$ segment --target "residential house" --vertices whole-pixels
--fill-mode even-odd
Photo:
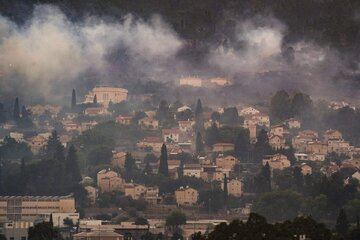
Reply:
[[[88,116],[102,116],[111,115],[111,113],[104,107],[90,107],[85,109],[84,114]]]
[[[309,153],[325,155],[328,153],[328,147],[327,143],[326,143],[319,141],[309,141],[311,142],[307,142],[307,144],[305,148],[305,152]]]
[[[193,132],[193,128],[195,124],[195,121],[189,120],[187,121],[178,121],[178,126],[180,131],[183,132]]]
[[[258,114],[248,115],[244,116],[244,124],[247,125],[256,125],[263,126],[269,128],[270,128],[270,118],[267,114],[261,113],[256,113]]]
[[[306,152],[306,150],[308,142],[313,142],[318,141],[319,137],[317,132],[310,130],[305,130],[300,132],[299,131],[298,135],[293,137],[292,140],[292,146],[299,152]]]
[[[279,135],[271,134],[269,138],[269,143],[272,148],[277,150],[280,149],[284,149],[286,147],[285,142],[285,138],[281,135]]]
[[[248,125],[244,124],[243,127],[249,130],[249,132],[250,142],[255,143],[257,139],[257,126],[255,125]]]
[[[334,152],[339,154],[343,153],[347,154],[346,153],[350,152],[353,148],[348,141],[340,140],[328,140],[328,151],[329,153]]]
[[[233,196],[236,197],[241,197],[243,195],[243,191],[242,184],[241,180],[235,179],[230,179],[232,180],[228,180],[227,186],[228,192],[228,194]],[[224,180],[221,185],[222,190],[224,190]]]
[[[327,142],[330,140],[343,140],[342,134],[341,132],[337,130],[330,129],[326,131],[323,136],[324,137],[324,141]]]
[[[48,139],[48,138],[44,137],[46,136],[40,135],[36,135],[28,140],[27,143],[29,146],[31,150],[34,154],[37,154],[46,147]]]
[[[213,145],[213,152],[221,152],[234,151],[234,144],[230,143],[217,143]]]
[[[161,152],[161,148],[164,142],[163,141],[160,137],[152,137],[148,136],[150,137],[145,137],[145,139],[144,139],[137,144],[137,147],[144,150],[150,149],[155,152],[157,153]]]
[[[15,132],[10,132],[9,135],[9,137],[13,139],[17,142],[24,142],[24,135],[23,133]]]
[[[120,177],[118,173],[109,169],[103,169],[97,173],[97,185],[99,188],[100,192],[108,192],[119,191],[123,191],[124,187],[124,180]]]
[[[301,169],[301,173],[305,176],[306,175],[311,175],[312,173],[312,167],[305,163],[303,163],[294,167],[299,167]]]
[[[81,130],[81,128],[79,124],[69,121],[65,121],[67,122],[63,122],[63,127],[65,131],[70,132],[80,132]]]
[[[163,129],[162,132],[163,141],[166,142],[172,142],[177,143],[179,142],[180,134],[180,130],[178,128],[174,128],[172,129]]]
[[[340,170],[339,166],[335,163],[333,162],[329,162],[331,163],[325,164],[323,165],[320,170],[321,173],[329,177],[330,176],[335,173],[339,171]]]
[[[147,117],[143,118],[138,121],[138,123],[142,128],[147,129],[158,129],[159,125],[159,121],[155,119]]]
[[[281,125],[276,125],[271,127],[270,131],[270,135],[275,135],[283,137],[285,130],[285,125],[283,124],[279,124]]]
[[[242,116],[252,115],[259,114],[260,112],[260,111],[252,107],[246,107],[248,108],[243,108],[240,112],[239,114]]]
[[[297,129],[301,128],[301,123],[300,121],[293,118],[289,119],[284,121],[286,122],[284,122],[285,124],[288,128],[289,129]]]
[[[183,176],[185,176],[199,178],[201,177],[202,168],[201,167],[199,164],[185,164],[183,168]]]
[[[125,196],[129,196],[134,199],[139,199],[140,197],[144,197],[146,192],[146,187],[144,185],[132,183],[126,183],[124,187],[125,192]]]
[[[176,190],[175,193],[176,203],[181,206],[188,205],[194,205],[197,203],[199,194],[197,190],[193,188],[189,187],[183,188],[185,187],[180,187],[180,189]]]
[[[119,116],[115,119],[116,123],[124,125],[130,125],[133,117],[131,116]]]
[[[128,153],[124,152],[120,151],[121,152],[113,152],[112,162],[111,162],[113,166],[117,166],[118,167],[123,168],[125,167],[125,163],[126,155]]]
[[[221,168],[226,169],[232,170],[233,169],[235,165],[239,163],[239,160],[235,157],[230,155],[225,157],[222,155],[216,158],[216,166]]]
[[[269,163],[270,168],[273,169],[283,170],[284,169],[291,166],[291,164],[290,162],[285,155],[281,154],[276,154],[272,155],[265,155],[262,161],[262,162],[265,167],[266,163]]]
[[[144,198],[146,202],[150,203],[148,204],[153,204],[155,205],[160,203],[161,199],[161,197],[159,197],[159,188],[157,187],[146,187]]]

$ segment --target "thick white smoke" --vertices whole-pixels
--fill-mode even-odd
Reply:
[[[39,94],[46,96],[50,95],[53,87],[59,85],[69,90],[75,79],[88,70],[100,73],[106,74],[109,66],[108,56],[118,49],[124,49],[128,58],[137,61],[148,62],[163,61],[174,56],[182,46],[182,42],[172,30],[157,15],[147,22],[129,15],[120,21],[110,23],[97,19],[91,18],[79,23],[73,23],[56,7],[48,5],[40,5],[35,8],[32,18],[24,25],[19,26],[4,17],[0,17],[0,59],[1,85],[8,85],[15,75],[24,79],[28,83],[40,89]]]

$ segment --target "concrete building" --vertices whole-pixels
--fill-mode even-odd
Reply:
[[[22,220],[27,221],[33,221],[40,218],[48,216],[53,213],[76,213],[75,204],[75,199],[71,196],[0,196],[0,221],[7,221],[12,220],[18,221]]]
[[[87,191],[87,196],[89,201],[91,205],[95,204],[98,196],[98,189],[92,186],[85,186],[85,190]]]
[[[100,171],[99,171],[97,175],[97,187],[98,185],[100,191],[103,192],[123,191],[124,185],[124,180],[115,172],[109,169],[104,169]]]
[[[230,143],[217,143],[213,145],[213,152],[219,152],[234,151],[234,144]]]
[[[223,156],[217,157],[216,160],[216,166],[221,168],[226,169],[232,170],[233,169],[235,165],[239,163],[239,160],[235,157],[230,155],[225,157]]]
[[[2,232],[6,238],[6,239],[11,240],[24,240],[28,239],[28,229],[33,226],[34,226],[33,222],[19,221],[15,222],[8,222],[4,223],[3,227]]]
[[[108,106],[109,102],[115,103],[119,103],[123,101],[127,100],[128,90],[126,89],[121,88],[117,87],[97,86],[92,89],[85,97],[85,103],[92,103],[95,95],[96,95],[98,103],[104,105],[104,106]]]
[[[228,190],[228,194],[233,196],[236,197],[241,197],[243,194],[242,186],[242,182],[240,180],[236,179],[230,179],[232,180],[228,180],[227,186]],[[221,185],[222,190],[224,190],[224,180]]]
[[[264,167],[268,162],[271,169],[275,169],[282,170],[288,167],[290,167],[290,162],[285,155],[281,154],[276,154],[272,155],[265,155],[262,161]]]
[[[125,196],[129,196],[134,199],[139,199],[141,197],[145,196],[146,191],[146,187],[144,185],[131,183],[127,183],[124,188],[125,192]]]
[[[189,187],[183,188],[185,187],[181,187],[181,188],[175,191],[175,193],[176,203],[179,205],[194,205],[197,203],[199,194],[197,190]]]

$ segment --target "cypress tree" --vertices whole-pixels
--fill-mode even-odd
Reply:
[[[211,129],[207,129],[206,134],[206,142],[209,147],[211,147],[215,144],[219,142],[220,142],[220,134],[216,123],[213,123],[210,128]]]
[[[96,106],[97,102],[97,95],[95,93],[93,100],[93,104],[95,104]]]
[[[58,146],[57,144],[56,150],[54,154],[54,159],[58,161],[58,162],[65,163],[65,156],[64,149],[63,145],[59,144]]]
[[[302,175],[301,168],[298,166],[296,166],[293,171],[293,173],[295,181],[296,187],[299,192],[302,192],[304,183],[303,173]]]
[[[203,111],[202,104],[200,99],[198,99],[195,110],[195,131],[203,133],[204,131],[204,124]]]
[[[22,108],[21,113],[22,118],[27,119],[29,116],[29,114],[25,106],[23,104]]]
[[[3,183],[2,170],[2,158],[0,154],[0,195],[3,195],[4,193]]]
[[[21,160],[20,178],[21,189],[21,193],[24,194],[25,194],[26,190],[26,185],[27,181],[26,172],[25,160],[24,156]]]
[[[196,152],[198,155],[204,152],[204,145],[201,133],[199,132],[198,131],[196,138]]]
[[[75,147],[73,146],[75,145],[71,145],[69,149],[68,154],[66,160],[65,169],[70,178],[73,183],[77,183],[81,181],[82,178],[81,177],[80,169],[78,164],[78,160]]]
[[[336,223],[336,229],[337,233],[343,237],[344,238],[346,238],[348,234],[350,225],[345,212],[344,209],[341,209],[337,218]]]
[[[53,225],[53,216],[54,215],[50,214],[50,218],[49,221],[51,225],[52,227]]]
[[[269,143],[269,139],[267,133],[263,128],[258,135],[257,137],[257,141],[254,148],[254,156],[256,163],[260,163],[262,160],[264,155],[270,154],[272,153],[272,149]]]
[[[168,176],[168,164],[167,160],[168,162],[167,148],[165,144],[165,142],[162,146],[161,150],[160,161],[159,169],[159,173],[165,176]]]
[[[133,177],[133,173],[135,166],[135,161],[131,154],[130,153],[126,153],[125,160],[125,165],[124,163],[125,167],[124,165],[126,172],[126,176],[127,180],[129,180]]]
[[[227,208],[228,192],[228,181],[227,176],[228,175],[224,174],[224,200],[226,210]]]
[[[269,191],[270,193],[271,189],[271,171],[269,163],[267,162],[263,168],[262,171],[262,176],[264,180],[264,187],[265,191]]]
[[[0,123],[4,123],[6,120],[6,114],[4,106],[1,102],[0,105]]]
[[[20,118],[20,112],[19,101],[18,96],[15,100],[13,112],[13,119],[14,121],[18,121]]]
[[[76,92],[74,88],[72,91],[71,106],[71,108],[73,111],[76,106],[76,101],[77,103],[76,98]]]
[[[47,159],[53,158],[58,146],[62,144],[61,143],[58,136],[57,131],[54,130],[49,138],[44,152],[45,158],[49,158]]]

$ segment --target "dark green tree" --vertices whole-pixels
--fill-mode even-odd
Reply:
[[[168,119],[169,115],[169,107],[168,103],[164,100],[161,100],[159,104],[159,106],[156,113],[156,118],[161,122],[163,122]]]
[[[272,149],[269,143],[269,139],[267,133],[263,128],[259,133],[257,137],[257,141],[254,148],[254,159],[255,163],[261,163],[264,155],[267,155],[272,153]]]
[[[0,105],[0,123],[5,123],[6,121],[6,112],[3,104],[1,102]]]
[[[341,209],[338,216],[336,220],[336,230],[339,235],[346,239],[348,235],[349,231],[350,224],[349,224],[346,213],[345,213],[344,209]]]
[[[44,152],[44,157],[48,159],[52,159],[54,156],[57,149],[61,144],[61,143],[58,136],[57,131],[54,130],[49,138],[46,146]]]
[[[219,142],[220,142],[220,137],[219,130],[216,123],[213,123],[210,128],[209,127],[206,131],[205,137],[205,141],[207,145],[207,146],[211,147],[215,144]]]
[[[277,92],[276,93],[271,99],[270,104],[270,113],[271,119],[275,119],[275,122],[279,122],[288,119],[291,115],[291,102],[289,94],[286,91],[282,90]]]
[[[125,171],[125,176],[127,180],[131,180],[134,176],[135,164],[135,160],[132,156],[131,153],[127,152],[125,158],[125,165],[124,163]]]
[[[27,176],[26,169],[25,160],[24,156],[21,160],[20,177],[21,193],[25,195],[26,191],[27,181]]]
[[[293,174],[295,182],[296,188],[298,192],[302,192],[303,190],[304,181],[302,171],[300,167],[298,166],[296,166],[293,171]]]
[[[162,174],[164,176],[168,176],[168,159],[167,148],[165,144],[165,143],[162,145],[160,158],[159,173]]]
[[[196,152],[198,155],[203,153],[204,151],[204,145],[201,133],[199,132],[198,131],[196,138]]]
[[[204,132],[204,120],[202,104],[200,99],[198,99],[195,109],[195,127],[194,125],[195,132],[205,133]]]
[[[76,97],[76,92],[74,88],[72,91],[71,105],[71,109],[74,110],[76,106],[77,102]]]
[[[65,165],[65,169],[72,183],[77,183],[81,181],[82,177],[81,178],[80,168],[78,163],[78,159],[75,147],[74,145],[71,145],[68,152]]]
[[[250,149],[250,140],[249,131],[246,129],[245,129],[238,134],[236,139],[234,145],[235,156],[241,159],[242,160],[248,160]]]
[[[224,183],[223,189],[224,197],[225,209],[227,209],[228,195],[228,181],[227,176],[228,175],[224,174],[224,180],[222,181],[224,181],[223,185]]]
[[[20,112],[19,101],[18,96],[15,100],[13,112],[13,120],[16,122],[20,120]]]
[[[55,228],[54,227],[52,223],[48,222],[37,223],[34,227],[30,227],[28,231],[28,239],[31,240],[46,240],[50,239],[54,240],[58,240],[62,239],[61,235],[57,229]]]
[[[97,105],[98,101],[97,103],[97,95],[95,94],[93,98],[93,104],[96,105]]]

